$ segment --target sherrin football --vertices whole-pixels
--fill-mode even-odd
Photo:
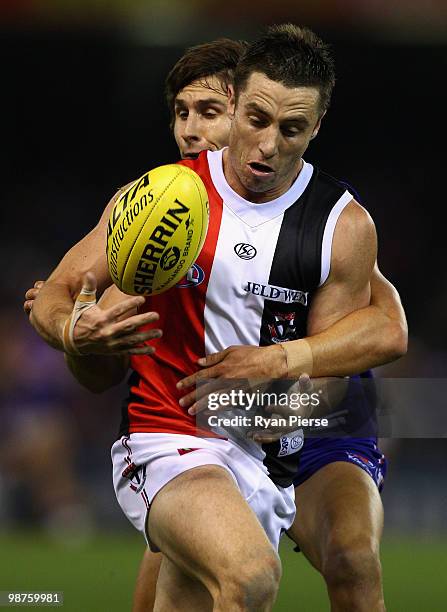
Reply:
[[[205,240],[209,218],[208,196],[201,178],[193,171],[185,166],[174,164],[159,167],[149,171],[133,184],[120,196],[112,210],[108,226],[107,245],[107,257],[110,274],[115,284],[125,293],[135,295],[154,295],[170,289],[184,276],[197,258]]]

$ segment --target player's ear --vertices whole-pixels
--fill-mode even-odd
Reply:
[[[234,86],[231,84],[229,84],[227,90],[228,94],[227,111],[228,114],[231,119],[234,117],[235,105],[235,95]]]
[[[319,129],[320,129],[322,120],[326,113],[326,111],[325,110],[319,118],[315,126],[310,139],[312,140],[313,139],[318,135]]]

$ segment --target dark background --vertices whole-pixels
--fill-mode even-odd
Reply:
[[[408,356],[381,370],[381,375],[404,377],[445,377],[447,327],[445,158],[446,136],[447,11],[443,2],[375,2],[323,1],[309,3],[227,2],[110,2],[107,7],[98,0],[58,3],[22,1],[4,3],[0,9],[0,44],[2,63],[1,122],[2,126],[1,195],[3,213],[0,254],[3,267],[0,294],[0,406],[3,434],[0,446],[0,516],[5,534],[31,527],[64,539],[68,531],[88,537],[104,528],[130,530],[115,501],[111,484],[109,452],[119,425],[119,405],[125,389],[94,397],[82,389],[67,375],[61,354],[45,346],[28,324],[22,310],[23,294],[38,279],[45,279],[67,249],[95,225],[106,203],[118,188],[154,166],[177,160],[177,151],[169,130],[163,94],[164,77],[187,45],[223,36],[253,38],[262,24],[289,20],[309,25],[335,47],[338,78],[332,105],[319,134],[304,158],[355,187],[378,227],[380,268],[400,291],[411,331]],[[384,441],[392,463],[385,491],[386,533],[436,537],[447,534],[446,431],[439,431],[439,439]]]
[[[28,285],[36,278],[45,277],[64,252],[93,226],[116,188],[156,165],[177,159],[177,151],[168,128],[168,116],[163,97],[163,84],[166,73],[182,52],[182,47],[135,46],[112,32],[81,32],[71,30],[60,32],[8,32],[3,39],[3,130],[2,197],[6,211],[2,249],[3,259],[11,259],[14,274],[7,274],[4,288],[8,302],[19,299]],[[379,236],[379,265],[400,290],[412,334],[435,350],[445,345],[447,296],[443,275],[445,255],[444,230],[447,217],[443,187],[445,135],[444,113],[447,103],[444,81],[447,70],[447,48],[437,45],[418,46],[345,39],[323,32],[325,39],[333,43],[337,56],[338,78],[333,103],[319,136],[306,153],[306,158],[338,178],[346,180],[355,187],[376,222]]]

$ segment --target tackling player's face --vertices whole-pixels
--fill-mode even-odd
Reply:
[[[175,98],[174,109],[174,136],[182,158],[195,158],[202,150],[217,150],[227,145],[231,123],[228,113],[228,93],[223,90],[220,82],[214,75],[202,80],[194,81],[179,92]]]
[[[281,83],[273,81],[263,74],[256,72],[249,76],[245,89],[241,91],[236,105],[229,140],[229,147],[224,157],[224,167],[226,178],[235,191],[247,199],[256,202],[268,201],[276,198],[289,189],[302,166],[301,158],[308,146],[310,140],[318,131],[321,120],[318,89],[313,87],[287,87]]]

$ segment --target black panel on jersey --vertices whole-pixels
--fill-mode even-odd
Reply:
[[[140,382],[140,375],[134,370],[129,377],[128,381],[129,391],[129,395],[125,399],[122,404],[121,411],[121,421],[118,436],[118,438],[129,435],[129,419],[128,408],[130,403],[133,402],[140,401],[140,398],[135,395],[131,390],[132,387],[138,387]]]
[[[307,305],[297,303],[289,304],[265,299],[261,328],[260,345],[265,346],[275,342],[291,340],[306,336],[307,317],[312,297],[318,287],[321,276],[321,255],[324,230],[331,210],[346,190],[338,181],[315,168],[309,184],[299,199],[285,211],[276,246],[269,278],[269,284],[281,287],[308,292]],[[286,326],[290,333],[284,337],[271,335],[277,325],[284,333]]]
[[[269,284],[275,286],[308,292],[307,303],[286,303],[265,299],[261,325],[260,342],[261,346],[297,339],[307,335],[307,319],[312,297],[319,285],[321,276],[321,259],[323,235],[328,217],[332,209],[346,190],[338,181],[315,168],[311,179],[306,189],[297,201],[285,211],[275,250],[269,277]],[[263,464],[267,467],[271,479],[278,485],[286,487],[291,485],[298,468],[300,452],[278,458],[280,442],[269,444],[262,444],[266,456]]]

